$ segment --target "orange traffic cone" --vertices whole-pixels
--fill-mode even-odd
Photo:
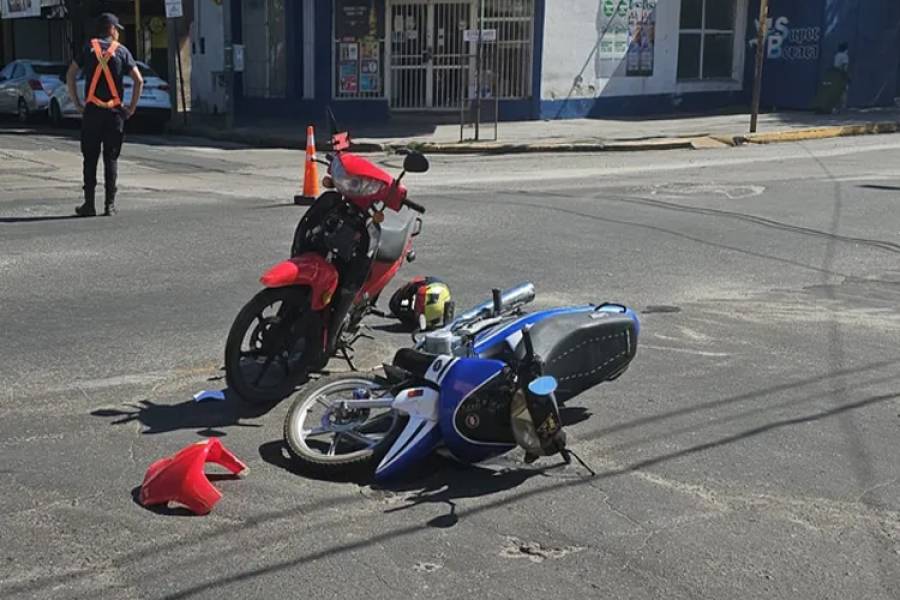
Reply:
[[[304,170],[304,175],[302,195],[295,195],[294,200],[294,204],[310,206],[319,195],[319,185],[318,170],[316,160],[315,147],[314,128],[311,124],[307,129],[307,140]]]

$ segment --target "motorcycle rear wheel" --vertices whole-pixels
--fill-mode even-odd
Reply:
[[[341,415],[335,408],[340,401],[353,399],[356,392],[363,391],[370,397],[376,397],[389,392],[373,374],[349,373],[326,376],[302,389],[293,402],[284,420],[284,442],[291,456],[305,472],[315,476],[330,478],[340,478],[373,471],[402,431],[406,418],[392,409],[364,409]]]
[[[226,381],[229,388],[250,404],[275,403],[290,395],[308,374],[313,355],[321,355],[321,349],[314,346],[322,341],[309,334],[309,319],[319,317],[311,312],[309,288],[305,287],[266,288],[258,293],[239,312],[229,332],[225,350]]]

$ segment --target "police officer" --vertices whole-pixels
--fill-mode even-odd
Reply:
[[[143,79],[130,51],[118,42],[119,32],[123,29],[115,15],[110,13],[102,13],[98,19],[97,37],[90,40],[81,53],[76,55],[67,72],[67,84],[69,95],[78,110],[83,113],[81,137],[81,148],[83,156],[83,177],[84,203],[75,209],[77,215],[83,217],[96,216],[95,197],[97,163],[102,151],[105,181],[105,216],[116,214],[115,204],[117,173],[117,163],[124,136],[124,124],[134,113],[143,88]],[[75,79],[79,68],[84,72],[85,96],[83,105],[76,92]],[[122,99],[124,94],[123,79],[126,75],[132,78],[133,86],[130,104],[125,106]]]

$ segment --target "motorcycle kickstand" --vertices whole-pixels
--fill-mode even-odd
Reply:
[[[356,366],[351,355],[348,352],[346,347],[340,347],[340,353],[342,354],[342,358],[346,361],[348,365],[353,372],[359,372],[359,370]]]
[[[572,456],[576,459],[580,465],[590,473],[591,477],[596,477],[597,473],[589,466],[585,462],[582,458],[575,453],[567,448],[565,448],[560,451],[560,453],[566,465],[571,464]]]

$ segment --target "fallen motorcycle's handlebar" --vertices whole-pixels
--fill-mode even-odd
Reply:
[[[500,314],[506,314],[534,300],[535,296],[535,288],[533,283],[527,282],[505,290],[501,293],[499,298]],[[495,300],[491,299],[473,308],[459,316],[448,326],[452,332],[483,318],[489,318],[493,316],[499,316],[495,312]]]

